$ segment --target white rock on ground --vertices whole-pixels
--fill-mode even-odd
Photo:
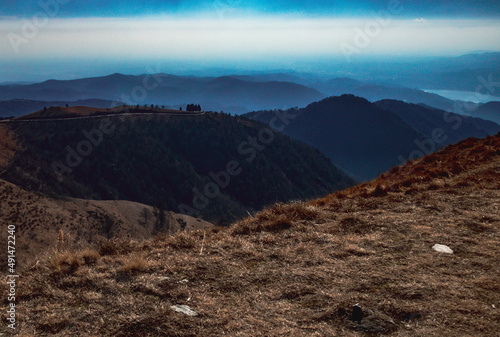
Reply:
[[[437,252],[440,252],[449,254],[453,254],[454,253],[452,249],[449,247],[445,245],[440,244],[436,244],[431,248]]]
[[[177,312],[183,313],[189,316],[198,316],[198,313],[190,308],[189,306],[185,305],[174,305],[170,307],[172,308],[171,309]]]

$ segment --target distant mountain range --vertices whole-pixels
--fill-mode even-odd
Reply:
[[[306,76],[302,77],[283,73],[275,74],[243,75],[212,77],[177,76],[165,74],[156,74],[135,76],[118,74],[100,77],[61,81],[51,80],[40,83],[23,85],[19,84],[0,85],[0,101],[0,117],[17,116],[35,111],[45,106],[58,105],[108,107],[123,103],[134,105],[153,104],[177,109],[191,103],[200,104],[204,110],[222,111],[240,114],[251,111],[271,109],[287,109],[293,107],[304,107],[313,102],[332,96],[351,94],[365,98],[372,102],[385,99],[393,99],[417,104],[421,104],[448,111],[454,111],[457,102],[438,95],[396,85],[389,85],[378,82],[365,82],[347,78],[336,78],[325,80]]]
[[[143,115],[71,120],[48,120],[36,122],[15,122],[0,126],[13,130],[6,138],[16,139],[17,145],[6,149],[5,153],[11,157],[12,148],[18,149],[0,177],[25,189],[54,195],[97,200],[128,200],[155,206],[159,208],[204,218],[217,224],[228,224],[272,203],[314,198],[353,185],[354,181],[334,165],[318,150],[271,130],[265,124],[219,113],[208,113],[195,116]],[[63,115],[75,114],[76,108],[59,108],[53,109]],[[83,116],[88,115],[89,108],[81,108]],[[52,113],[48,118],[58,117]],[[10,143],[6,139],[1,143]]]
[[[408,104],[400,101],[390,100],[383,100],[374,103],[379,107],[389,111],[395,114],[401,118],[409,125],[426,138],[432,139],[432,133],[438,129],[443,130],[446,135],[446,138],[441,145],[453,144],[470,137],[483,138],[488,135],[495,135],[500,129],[498,124],[484,119],[466,116],[453,113],[420,105],[412,104]]]
[[[378,84],[371,84],[358,81],[347,78],[337,78],[326,81],[312,84],[313,87],[325,93],[329,96],[339,96],[343,94],[351,94],[356,96],[365,98],[372,102],[385,99],[401,100],[409,103],[413,103],[417,104],[421,103],[433,107],[449,111],[453,111],[456,102],[438,95],[425,92],[421,90],[405,88],[403,87],[382,85]]]
[[[408,63],[402,64],[400,69],[390,82],[395,84],[414,88],[429,89],[456,90],[476,92],[478,86],[488,82],[490,78],[496,83],[500,77],[500,52],[480,52],[454,57],[444,57],[413,64]],[[500,96],[500,91],[496,90],[489,93],[493,95]],[[490,91],[485,87],[481,87],[481,92]]]
[[[390,100],[371,103],[368,100],[351,95],[345,95],[338,97],[333,97],[311,104],[303,109],[278,112],[284,115],[296,115],[282,131],[294,138],[305,142],[321,150],[335,163],[358,179],[367,180],[375,177],[394,166],[399,165],[408,160],[436,151],[444,146],[469,137],[482,137],[495,134],[500,131],[500,126],[492,122],[471,118],[432,108]],[[257,111],[243,116],[273,125],[277,111]]]
[[[490,102],[482,105],[477,108],[477,109],[470,112],[470,115],[476,117],[481,118],[486,120],[490,120],[500,124],[500,102]]]
[[[369,82],[383,83],[395,86],[426,90],[430,89],[443,90],[476,91],[478,87],[484,83],[498,82],[500,75],[500,52],[479,52],[455,57],[439,57],[412,59],[400,58],[396,59],[374,60],[355,62],[348,64],[325,64],[323,68],[327,71],[339,74],[339,77],[350,77]],[[493,95],[500,96],[500,90],[492,90],[483,86],[480,91],[484,93],[488,92]]]
[[[112,100],[129,104],[150,104],[183,106],[188,103],[198,103],[206,110],[224,111],[240,113],[258,109],[283,108],[298,106],[304,106],[314,101],[324,98],[326,96],[316,90],[299,84],[288,82],[264,82],[246,81],[231,77],[205,78],[175,76],[166,74],[160,74],[136,76],[115,74],[109,76],[66,81],[51,80],[40,83],[28,85],[8,85],[0,86],[0,100],[21,99],[47,101],[60,101],[93,99]]]

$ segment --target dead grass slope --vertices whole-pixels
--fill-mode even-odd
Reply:
[[[29,260],[33,260],[55,248],[58,242],[59,231],[63,230],[65,237],[65,246],[73,248],[80,248],[109,239],[124,238],[147,239],[158,233],[173,233],[185,229],[190,230],[203,228],[210,223],[187,216],[165,211],[162,216],[157,209],[143,204],[126,201],[97,201],[67,198],[53,198],[24,190],[13,184],[0,180],[0,223],[2,230],[7,231],[7,226],[12,224],[16,226],[16,243],[18,267],[23,268]],[[1,247],[6,247],[7,235],[1,234],[0,241]],[[0,259],[0,266],[3,273],[6,261]]]
[[[441,154],[428,164],[434,170],[448,166],[439,164],[448,162],[447,153],[468,153],[475,148],[482,162],[461,158],[471,163],[449,176],[441,176],[380,193],[354,190],[307,204],[276,205],[226,230],[196,231],[142,241],[109,242],[93,250],[57,253],[21,274],[19,290],[19,335],[98,336],[358,336],[390,335],[401,336],[497,336],[500,329],[500,266],[500,156],[488,155],[491,138],[485,141],[472,140]],[[192,317],[171,310],[172,305],[187,305],[200,315]],[[430,248],[436,243],[448,245],[455,251],[453,255],[435,252]],[[3,301],[0,315],[6,315]]]
[[[500,134],[495,136],[490,136],[484,139],[469,138],[456,144],[447,146],[446,148],[440,151],[407,163],[400,167],[395,167],[388,172],[370,182],[361,184],[340,192],[335,193],[322,200],[325,201],[331,200],[339,197],[350,196],[381,196],[385,195],[390,191],[396,192],[403,191],[407,193],[411,193],[420,188],[435,188],[443,187],[446,181],[452,180],[465,172],[469,172],[478,167],[480,168],[500,156]],[[462,178],[462,184],[474,184],[481,181],[482,177],[469,176],[472,180],[466,182]],[[490,179],[494,177],[489,176],[485,179]]]

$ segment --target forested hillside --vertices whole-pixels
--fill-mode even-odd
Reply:
[[[156,116],[114,117],[107,119],[92,119],[15,123],[9,124],[17,135],[21,149],[1,177],[24,188],[51,194],[90,199],[106,199],[135,201],[194,216],[200,216],[215,223],[227,224],[274,202],[317,197],[351,185],[355,183],[316,149],[270,130],[263,124],[223,114],[209,113],[199,116]]]

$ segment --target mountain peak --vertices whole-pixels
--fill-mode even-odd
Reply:
[[[313,106],[334,105],[362,105],[367,106],[371,104],[367,99],[351,94],[342,94],[344,95],[336,96],[332,96],[324,99],[318,102],[310,103],[309,107]]]

